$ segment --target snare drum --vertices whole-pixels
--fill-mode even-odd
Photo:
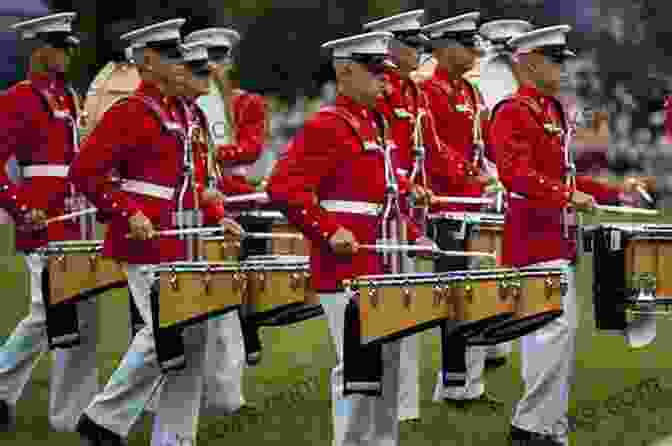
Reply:
[[[287,233],[300,234],[300,231],[293,225],[288,222],[282,213],[275,211],[266,211],[254,210],[252,211],[245,211],[240,213],[240,218],[255,219],[267,222],[270,226],[271,233]],[[288,255],[297,256],[310,256],[310,242],[306,239],[277,239],[273,238],[270,242],[270,254],[278,256],[284,256]]]
[[[104,257],[101,254],[103,242],[98,240],[85,240],[81,241],[67,241],[51,242],[45,247],[38,250],[38,252],[48,257],[45,271],[43,275],[43,294],[48,305],[55,305],[67,302],[73,302],[80,299],[92,296],[113,288],[126,287],[127,279],[123,266],[115,259]]]
[[[445,320],[455,318],[455,303],[445,292],[449,281],[434,274],[389,274],[357,277],[354,281],[345,283],[347,291],[358,310],[361,344],[374,344],[392,341],[438,325]]]
[[[519,269],[496,270],[499,280],[498,291],[503,300],[512,304],[513,318],[491,324],[480,333],[474,332],[470,333],[467,343],[471,345],[493,345],[503,342],[507,342],[528,334],[542,327],[563,314],[563,298],[567,290],[567,275],[565,269],[554,267],[528,267]]]
[[[201,251],[204,255],[206,261],[210,262],[233,261],[237,261],[241,254],[241,238],[232,234],[226,234],[222,236],[202,237],[201,239],[202,247]]]
[[[650,309],[651,304],[665,305],[672,304],[672,225],[640,224],[603,224],[584,228],[583,241],[586,252],[593,252],[593,270],[594,278],[593,293],[596,328],[606,330],[624,330],[627,325],[627,316],[626,307]],[[638,301],[642,296],[649,300]]]
[[[501,258],[504,222],[504,215],[493,213],[442,212],[444,213],[432,214],[428,217],[432,221],[448,221],[454,223],[455,230],[454,235],[457,240],[465,240],[465,251],[495,252],[497,256],[494,266],[501,266],[503,262]],[[488,265],[489,260],[474,258],[471,259],[472,266],[476,266],[480,267]]]
[[[255,319],[271,316],[290,307],[304,304],[311,305],[319,305],[317,294],[311,286],[311,276],[309,270],[309,261],[307,257],[295,256],[254,256],[240,264],[249,281],[246,308]]]
[[[152,270],[158,274],[158,295],[154,317],[155,321],[159,328],[181,327],[200,322],[209,318],[237,309],[243,302],[247,285],[247,280],[241,269],[240,264],[236,262],[174,262],[159,265]]]

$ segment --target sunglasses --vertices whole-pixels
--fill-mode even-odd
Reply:
[[[433,39],[435,42],[444,41],[454,41],[458,43],[462,46],[468,48],[475,48],[481,46],[483,40],[477,31],[454,31],[452,32],[447,32]]]
[[[177,40],[169,40],[171,41],[151,42],[147,43],[146,47],[155,51],[160,54],[161,60],[165,63],[182,63],[183,57],[181,52],[179,48],[180,42]]]
[[[427,45],[428,39],[418,30],[414,30],[412,31],[397,31],[393,32],[394,38],[405,45],[415,49],[419,49],[424,47]]]
[[[217,46],[208,48],[208,54],[210,61],[220,64],[227,63],[230,61],[230,49],[225,46]]]
[[[59,49],[64,49],[68,54],[72,54],[79,48],[80,40],[66,32],[54,32],[52,33],[39,33],[36,37],[36,39],[46,45]]]
[[[388,70],[388,66],[385,62],[389,59],[384,55],[358,54],[352,54],[348,59],[353,61],[364,66],[368,72],[375,76],[383,74]]]
[[[185,64],[189,70],[196,79],[203,80],[209,77],[210,73],[209,65],[207,60],[201,60],[199,61],[190,61],[185,63]]]

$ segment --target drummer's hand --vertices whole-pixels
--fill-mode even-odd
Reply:
[[[204,190],[201,194],[202,201],[207,204],[220,202],[224,200],[224,194],[216,189],[210,188]]]
[[[350,231],[342,227],[335,232],[329,240],[329,245],[336,254],[341,255],[352,255],[357,253],[359,249],[359,245],[354,236]]]
[[[579,211],[583,212],[592,213],[596,211],[597,207],[597,203],[595,199],[592,195],[587,194],[578,190],[575,190],[572,195],[571,200],[571,205]]]
[[[46,226],[47,215],[45,210],[37,208],[28,210],[23,216],[23,222],[22,229],[27,230],[33,231],[37,231],[44,230]]]
[[[424,188],[418,185],[411,185],[411,193],[413,194],[414,198],[415,205],[420,207],[432,205],[431,204],[433,196],[433,192],[429,189]]]
[[[648,192],[655,191],[656,189],[656,177],[629,177],[624,180],[623,187],[625,193],[639,193],[639,188],[641,188]]]
[[[222,218],[218,223],[222,228],[224,233],[228,233],[232,234],[236,236],[242,236],[244,230],[240,224],[233,220],[229,218]]]
[[[483,186],[487,186],[491,184],[495,181],[497,181],[497,179],[491,176],[487,175],[478,175],[468,178],[469,182],[478,184]]]
[[[138,211],[138,212],[129,218],[130,234],[127,234],[126,238],[137,240],[146,240],[150,239],[154,237],[154,231],[153,226],[151,222],[142,212]]]

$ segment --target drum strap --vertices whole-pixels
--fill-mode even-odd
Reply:
[[[361,325],[357,300],[351,298],[345,310],[345,317],[343,339],[343,392],[344,396],[355,394],[374,396],[382,396],[383,363],[382,358],[382,348],[381,344],[373,345],[361,345]]]

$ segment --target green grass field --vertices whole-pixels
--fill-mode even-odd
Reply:
[[[205,416],[200,419],[199,445],[233,444],[306,446],[331,444],[331,412],[328,387],[329,371],[336,359],[324,320],[315,320],[289,327],[264,329],[262,336],[266,354],[261,365],[246,372],[245,393],[247,400],[262,408],[262,416]],[[579,269],[579,300],[581,321],[578,345],[576,383],[572,392],[571,412],[594,422],[594,429],[580,428],[572,437],[574,445],[650,445],[672,433],[672,388],[650,393],[640,401],[630,396],[624,405],[605,401],[648,378],[657,378],[665,385],[672,382],[672,360],[666,342],[672,332],[669,321],[659,321],[657,341],[642,350],[629,350],[622,337],[598,333],[594,327],[591,297],[591,255],[585,255]],[[506,402],[504,410],[481,409],[467,412],[431,402],[436,370],[440,363],[439,339],[435,330],[421,333],[421,422],[401,424],[401,445],[427,446],[434,445],[504,445],[511,411],[522,389],[517,348],[507,366],[486,374],[488,390]],[[18,427],[15,433],[0,434],[0,444],[8,446],[48,446],[56,443],[78,445],[78,435],[50,432],[47,419],[49,359],[45,356],[34,371],[33,378],[18,406]],[[0,337],[8,336],[28,309],[27,280],[20,258],[9,255],[10,227],[2,227],[0,237],[0,281],[3,297],[0,315]],[[100,323],[101,341],[98,354],[104,381],[111,375],[127,346],[128,304],[126,290],[108,292],[99,298],[99,310],[105,316]],[[152,418],[146,417],[129,438],[129,445],[149,445]],[[311,391],[295,391],[290,395],[287,389],[307,389]]]

